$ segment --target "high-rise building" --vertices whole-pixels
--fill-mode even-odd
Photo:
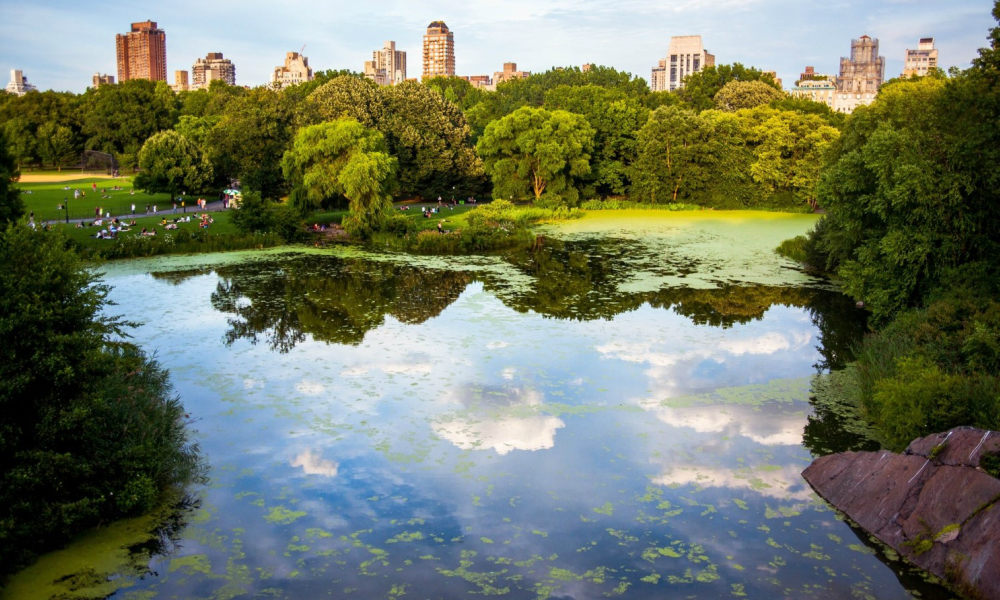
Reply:
[[[529,77],[532,73],[525,71],[518,71],[516,63],[508,62],[503,64],[503,71],[494,73],[493,81],[494,85],[517,79],[521,79]]]
[[[92,87],[96,89],[103,85],[111,84],[111,85],[115,84],[115,77],[110,75],[105,74],[101,74],[98,72],[93,75],[92,82]]]
[[[865,35],[860,38],[852,41],[851,56],[842,58],[840,62],[840,74],[836,81],[837,89],[834,109],[840,112],[851,113],[856,107],[869,104],[873,101],[884,80],[885,57],[878,55],[879,47],[878,40]]]
[[[154,81],[167,81],[165,32],[157,27],[157,22],[148,21],[132,23],[130,33],[116,35],[116,41],[118,81],[123,82],[134,79],[146,79]]]
[[[903,77],[908,78],[914,75],[919,76],[926,76],[931,69],[936,69],[938,64],[938,51],[935,47],[934,38],[920,38],[917,50],[907,49]]]
[[[455,76],[454,34],[443,21],[434,21],[428,26],[426,34],[423,39],[423,64],[422,79],[425,80],[437,76]]]
[[[364,71],[365,75],[379,85],[396,85],[406,80],[406,52],[396,50],[395,41],[385,41],[383,49],[373,51],[373,60],[364,62]]]
[[[205,59],[198,58],[192,66],[191,90],[207,89],[213,80],[220,80],[230,85],[235,85],[235,66],[230,59],[225,59],[222,53],[213,52],[207,54]]]
[[[271,80],[271,86],[276,89],[280,89],[307,81],[313,80],[313,72],[308,63],[308,58],[298,52],[287,52],[284,66],[275,67]]]
[[[190,89],[189,82],[189,73],[185,70],[176,70],[174,73],[174,85],[171,86],[174,92],[178,93],[183,91],[187,91]]]
[[[28,82],[28,78],[23,75],[23,70],[11,70],[11,79],[5,88],[6,92],[13,94],[20,97],[31,91],[36,91],[36,87]]]
[[[659,60],[657,67],[652,68],[651,83],[651,90],[656,91],[674,91],[683,87],[685,78],[689,75],[699,72],[706,67],[715,66],[715,56],[711,54],[703,47],[700,34],[691,36],[672,36],[669,47],[667,58]]]

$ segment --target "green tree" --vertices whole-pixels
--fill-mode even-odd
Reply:
[[[88,90],[86,112],[83,128],[87,149],[111,153],[116,156],[122,168],[134,169],[138,161],[138,154],[146,140],[156,133],[172,128],[176,114],[176,99],[174,93],[165,82],[153,82],[142,78],[113,85],[106,85],[94,90]]]
[[[422,82],[423,85],[441,94],[444,98],[460,107],[464,112],[482,100],[483,96],[489,93],[474,87],[469,81],[455,76],[436,76]]]
[[[603,196],[625,194],[630,185],[628,169],[634,161],[637,153],[636,138],[639,130],[648,119],[648,111],[637,98],[629,97],[622,89],[604,88],[594,85],[580,86],[559,86],[549,91],[545,97],[545,105],[548,110],[559,109],[582,115],[595,130],[591,180],[596,187],[595,192]]]
[[[280,164],[281,158],[289,146],[294,132],[294,104],[289,97],[265,88],[256,88],[244,94],[231,98],[226,105],[221,118],[208,134],[207,151],[210,162],[220,170],[219,176],[237,179],[247,188],[258,191],[267,199],[279,199],[288,189],[283,177]]]
[[[734,80],[727,83],[718,91],[714,97],[715,106],[720,110],[734,112],[738,110],[755,108],[784,98],[786,94],[769,84],[762,81],[746,81]]]
[[[524,107],[489,125],[476,146],[493,181],[493,198],[515,197],[522,200],[532,194],[536,201],[542,200],[550,204],[575,205],[579,199],[578,181],[591,172],[590,155],[593,145],[594,131],[584,117],[564,111]]]
[[[825,154],[830,146],[839,136],[839,131],[825,122],[821,117],[792,111],[780,111],[766,107],[760,107],[751,111],[741,111],[740,115],[745,118],[753,146],[755,161],[751,169],[753,179],[772,194],[783,193],[791,194],[799,203],[806,203],[815,208],[819,181]]]
[[[7,151],[13,158],[18,168],[26,164],[32,163],[37,158],[37,140],[30,127],[30,123],[25,118],[19,117],[4,122],[2,129],[7,142]]]
[[[20,175],[14,158],[8,150],[7,140],[3,130],[0,130],[0,228],[4,227],[11,222],[16,220],[24,214],[24,205],[20,191],[15,184]]]
[[[715,175],[719,144],[710,121],[693,111],[667,105],[654,111],[638,136],[638,157],[632,168],[632,196],[643,202],[672,202],[689,201],[708,186]]]
[[[62,166],[78,158],[75,149],[73,131],[68,127],[49,122],[40,127],[38,131],[38,154],[44,164],[57,166],[60,171]]]
[[[739,63],[728,65],[709,66],[684,78],[684,86],[676,92],[683,102],[697,110],[706,110],[715,106],[714,100],[717,93],[727,84],[733,81],[761,81],[779,89],[772,77],[753,67],[745,67]]]
[[[122,341],[127,323],[106,314],[108,289],[83,264],[60,229],[50,232],[14,225],[0,233],[0,258],[7,266],[0,273],[0,408],[5,416],[0,425],[0,563],[4,572],[22,566],[35,552],[58,546],[86,527],[147,511],[184,485],[203,478],[204,470],[196,446],[190,442],[185,412],[171,388],[166,372],[133,345]]]
[[[391,210],[391,193],[395,184],[397,161],[389,153],[383,137],[379,132],[365,127],[353,119],[340,119],[307,127],[299,131],[292,147],[283,157],[282,166],[285,176],[293,186],[290,201],[304,212],[317,207],[327,200],[340,195],[349,200],[349,213],[343,220],[344,228],[353,236],[366,237],[379,228]]]
[[[135,178],[135,187],[148,193],[167,192],[175,199],[183,192],[197,194],[205,190],[207,185],[212,179],[212,168],[194,143],[174,131],[166,131],[154,135],[146,142],[140,152],[138,165],[141,170]]]
[[[338,77],[318,89],[309,99],[312,107],[305,110],[314,114],[305,121],[314,123],[348,117],[383,133],[390,152],[399,162],[399,193],[406,196],[436,197],[451,193],[465,194],[476,193],[483,184],[482,166],[471,144],[471,131],[462,110],[431,88],[414,82],[406,82],[392,87],[379,87],[369,80],[352,77]]]

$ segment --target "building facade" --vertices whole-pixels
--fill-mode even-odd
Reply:
[[[385,41],[382,49],[373,52],[373,60],[364,62],[364,75],[379,85],[397,85],[407,79],[406,58],[406,52],[397,50],[395,41]]]
[[[472,76],[460,76],[460,78],[470,83],[474,88],[489,91],[496,91],[496,84],[489,75],[474,75]]]
[[[31,91],[36,91],[36,87],[28,82],[28,78],[23,75],[23,70],[10,70],[11,76],[10,82],[5,86],[5,91],[20,97]]]
[[[313,80],[313,72],[308,63],[308,58],[298,52],[288,52],[283,66],[276,67],[272,75],[271,82],[271,86],[276,89],[280,89],[307,81]]]
[[[776,71],[762,71],[762,74],[771,76],[772,80],[776,83],[778,87],[783,89],[783,82],[781,78],[777,75]]]
[[[517,79],[523,79],[529,77],[532,73],[525,71],[518,71],[516,63],[508,62],[503,64],[503,71],[495,72],[493,78],[493,84],[496,85]]]
[[[935,43],[934,38],[920,38],[917,50],[907,49],[906,54],[904,70],[902,77],[907,78],[914,76],[926,76],[930,70],[938,68],[938,51],[935,47]]]
[[[817,79],[802,79],[791,89],[791,96],[809,99],[813,101],[825,104],[835,111],[835,101],[837,93],[837,88],[835,82],[829,79],[825,80]]]
[[[176,70],[174,73],[174,84],[170,88],[176,93],[190,90],[189,73],[185,70]]]
[[[703,47],[701,35],[692,36],[672,36],[669,47],[667,57],[659,61],[657,67],[652,68],[651,81],[651,91],[674,91],[682,88],[684,78],[707,67],[715,65],[715,56],[711,54]]]
[[[194,90],[201,89],[207,89],[212,81],[220,80],[229,85],[236,85],[235,67],[230,59],[225,59],[222,53],[213,52],[207,54],[205,59],[197,58],[191,70],[192,76],[190,89]]]
[[[423,58],[422,81],[433,77],[440,76],[450,77],[456,74],[454,46],[454,34],[443,21],[434,21],[428,27],[423,40]]]
[[[105,74],[101,74],[98,72],[93,75],[92,80],[92,87],[96,89],[103,85],[115,85],[115,77],[110,75]]]
[[[123,82],[134,79],[147,79],[153,81],[167,81],[165,32],[157,27],[157,22],[148,21],[132,23],[130,33],[116,35],[116,45],[118,81]]]
[[[851,113],[856,108],[873,102],[884,80],[885,57],[879,55],[879,41],[865,35],[860,38],[852,41],[851,56],[842,58],[840,62],[840,72],[836,84],[837,90],[834,107],[838,112]]]
[[[804,72],[800,73],[799,78],[795,85],[799,85],[802,81],[829,81],[835,83],[837,79],[835,75],[816,73],[814,66],[806,66]]]

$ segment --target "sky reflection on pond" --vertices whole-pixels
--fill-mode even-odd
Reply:
[[[520,598],[805,597],[910,597],[895,575],[807,486],[799,474],[812,458],[802,434],[814,413],[808,401],[811,376],[837,362],[864,327],[847,300],[801,274],[789,273],[794,281],[716,282],[715,287],[634,289],[636,280],[621,261],[646,249],[585,239],[551,240],[541,255],[461,261],[307,252],[158,270],[152,276],[135,267],[106,269],[120,312],[144,323],[134,336],[169,368],[187,409],[198,419],[199,439],[212,465],[212,480],[174,553],[152,559],[153,576],[131,582],[123,598],[466,597],[470,592]],[[541,276],[558,283],[536,287],[525,283]],[[942,597],[938,588],[924,587],[924,597]],[[159,303],[162,315],[143,312]],[[758,265],[754,277],[774,266]]]

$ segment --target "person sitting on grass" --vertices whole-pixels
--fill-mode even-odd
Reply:
[[[81,222],[77,222],[75,226],[75,228],[83,228],[84,226],[85,225]]]
[[[172,223],[165,225],[165,229],[168,230],[174,230],[178,229],[178,225],[175,223]]]
[[[445,220],[441,220],[437,225],[437,229],[440,234],[444,234],[445,232],[443,228],[443,224],[445,223]]]
[[[137,221],[133,219],[132,221],[127,224],[130,226],[137,226]]]
[[[161,219],[161,225],[165,226],[167,223],[167,221],[165,217]]]

